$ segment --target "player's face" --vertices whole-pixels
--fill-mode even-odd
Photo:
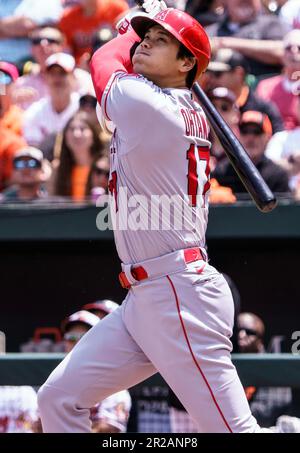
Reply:
[[[189,59],[177,59],[180,44],[173,36],[158,25],[152,27],[147,31],[143,40],[137,48],[135,52],[132,60],[134,72],[144,75],[147,79],[152,81],[161,88],[170,87],[185,86],[186,73],[193,67],[194,63]]]

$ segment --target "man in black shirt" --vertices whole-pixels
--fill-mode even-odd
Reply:
[[[290,192],[288,182],[288,175],[283,169],[269,159],[264,155],[265,149],[272,132],[272,127],[269,118],[263,113],[256,111],[248,111],[243,113],[239,124],[240,140],[248,153],[251,159],[272,191],[278,194],[285,194]],[[216,168],[212,174],[212,177],[216,178],[219,183],[224,186],[230,187],[238,198],[245,198],[238,195],[245,194],[246,190],[229,161],[227,164]]]

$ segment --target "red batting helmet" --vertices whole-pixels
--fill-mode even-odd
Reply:
[[[211,53],[209,39],[205,31],[198,21],[185,12],[172,8],[168,8],[156,14],[153,19],[143,14],[135,16],[131,20],[132,27],[139,37],[143,39],[145,33],[150,27],[158,24],[168,31],[196,57],[197,63],[197,69],[196,80],[200,74],[206,70],[210,59]]]

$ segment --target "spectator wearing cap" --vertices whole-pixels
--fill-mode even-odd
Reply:
[[[261,427],[270,427],[275,425],[278,417],[286,413],[290,410],[292,399],[292,392],[290,387],[259,387],[249,386],[244,389],[253,415]],[[265,326],[261,318],[253,313],[243,312],[237,316],[237,336],[239,352],[246,354],[250,353],[255,354],[265,353],[264,338]]]
[[[265,150],[272,133],[272,127],[269,118],[263,113],[256,111],[247,111],[242,114],[239,126],[240,134],[240,140],[253,162],[272,191],[278,194],[286,194],[290,192],[288,181],[288,176],[286,171],[265,156]],[[236,174],[231,164],[228,162],[228,164],[214,170],[213,175],[221,185],[230,187],[238,198],[247,191]]]
[[[222,48],[231,49],[240,52],[245,56],[250,67],[250,73],[257,76],[269,74],[279,73],[281,69],[282,49],[282,40],[284,36],[290,29],[288,25],[282,21],[277,16],[269,14],[263,14],[263,6],[261,0],[225,0],[224,4],[225,8],[225,17],[220,23],[214,24],[207,27],[208,34],[213,38],[211,41],[213,50]]]
[[[265,101],[274,103],[277,107],[283,120],[285,130],[290,130],[300,125],[299,121],[298,106],[298,96],[300,92],[300,30],[293,30],[286,35],[283,42],[284,49],[283,64],[283,74],[262,80],[258,85],[256,89],[256,94]]]
[[[49,97],[44,98],[32,104],[26,112],[24,119],[24,135],[27,141],[30,145],[37,146],[51,134],[60,132],[64,127],[69,119],[75,114],[79,107],[79,94],[73,91],[75,60],[71,55],[64,53],[56,53],[47,58],[45,63],[46,67],[46,80],[49,92]]]
[[[115,433],[126,432],[127,428],[127,424],[131,407],[131,398],[129,393],[127,390],[123,390],[111,395],[90,409],[90,418],[92,425],[92,431],[100,433]],[[62,330],[65,343],[65,352],[70,353],[80,340],[84,340],[84,335],[92,328],[97,325],[100,320],[98,316],[86,310],[80,310],[66,318],[62,324]],[[99,345],[99,347],[105,347],[105,345]]]
[[[105,24],[112,26],[114,26],[118,18],[128,10],[128,3],[124,0],[82,0],[79,4],[65,10],[60,20],[59,27],[66,37],[67,43],[76,59],[77,63],[79,63],[82,56],[86,53],[91,53],[92,47],[92,40],[94,32],[100,27]]]
[[[63,52],[64,48],[64,36],[58,29],[51,27],[45,27],[34,30],[30,36],[32,48],[32,55],[35,62],[31,67],[31,71],[18,78],[14,86],[13,95],[16,103],[24,109],[27,109],[33,103],[49,95],[48,85],[46,79],[46,75],[47,69],[46,64],[47,58],[55,53]],[[86,71],[79,68],[74,68],[74,82],[73,91],[77,92],[82,95],[92,91],[92,84],[90,74]]]
[[[30,57],[30,45],[29,34],[37,27],[52,23],[56,23],[61,16],[62,10],[61,0],[51,0],[51,7],[49,7],[49,3],[41,0],[7,0],[0,3],[0,54],[2,59],[15,64],[21,67],[24,61]]]
[[[98,319],[102,319],[109,314],[116,310],[119,306],[116,302],[113,301],[108,299],[103,299],[105,300],[99,300],[91,303],[85,304],[82,308],[82,310],[86,310],[94,314],[100,318]]]
[[[269,142],[266,151],[266,156],[274,162],[282,167],[286,171],[288,172],[290,189],[295,193],[297,199],[299,198],[300,192],[300,145],[299,147],[300,139],[300,126],[299,126],[292,130],[279,132],[274,135]],[[300,97],[297,95],[297,116],[300,124]]]
[[[246,80],[249,73],[249,66],[242,54],[233,51],[229,49],[220,49],[210,63],[206,74],[205,89],[207,90],[212,89],[218,86],[222,86],[227,88],[234,93],[237,99],[236,102],[242,113],[248,110],[253,110],[260,111],[268,116],[272,124],[272,129],[273,133],[283,130],[283,123],[279,111],[275,105],[258,97],[249,87]]]
[[[78,111],[74,116],[70,118],[63,131],[62,144],[59,158],[53,162],[55,169],[53,176],[53,187],[51,191],[54,195],[70,197],[75,201],[80,201],[85,198],[86,188],[88,177],[92,164],[93,160],[102,155],[103,151],[103,144],[99,137],[98,130],[90,119],[89,115],[83,111]]]
[[[186,5],[185,11],[192,16],[205,27],[212,24],[220,22],[222,20],[224,11],[222,1],[220,0],[187,0]]]
[[[44,199],[48,196],[44,186],[45,183],[51,174],[51,169],[50,164],[43,159],[43,154],[38,148],[28,147],[17,152],[14,157],[13,162],[13,171],[11,181],[12,186],[9,186],[2,194],[0,200],[7,202],[13,201],[28,202],[40,199]]]
[[[10,63],[1,61],[0,64],[0,138],[0,192],[6,187],[11,176],[12,168],[12,163],[13,157],[16,151],[24,147],[26,144],[25,140],[20,136],[22,125],[22,112],[18,107],[13,104],[11,96],[11,86],[18,76],[18,72],[16,67]]]

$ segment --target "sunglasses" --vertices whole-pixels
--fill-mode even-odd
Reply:
[[[48,44],[61,44],[61,41],[57,39],[53,38],[41,37],[31,38],[31,43],[34,45],[40,45],[42,41],[47,41]]]
[[[108,177],[109,177],[109,171],[96,167],[94,169],[93,167],[93,172],[97,175],[99,176],[104,175]]]
[[[293,49],[297,49],[297,52],[300,52],[300,46],[296,45],[289,45],[285,47],[285,50],[290,51],[295,50]]]
[[[238,332],[243,331],[247,334],[245,335],[252,336],[250,335],[254,336],[258,336],[257,330],[256,332],[254,329],[244,328],[240,328],[239,327]]]
[[[261,129],[257,128],[253,129],[252,127],[251,129],[245,128],[240,128],[240,133],[243,135],[252,135],[259,136],[263,134],[264,133]]]
[[[222,104],[221,103],[219,107],[222,112],[227,112],[231,110],[231,106],[229,104],[225,103]]]
[[[87,99],[89,100],[84,99],[80,100],[79,103],[80,107],[89,107],[96,108],[97,103],[97,99],[96,98],[94,99]]]
[[[18,170],[25,169],[25,168],[36,169],[41,168],[41,163],[38,161],[34,159],[22,160],[24,159],[20,160],[22,159],[14,161],[14,168]]]
[[[67,341],[74,342],[74,343],[79,341],[83,336],[86,333],[82,332],[81,333],[77,332],[74,332],[72,333],[68,333],[64,334],[64,340]]]

